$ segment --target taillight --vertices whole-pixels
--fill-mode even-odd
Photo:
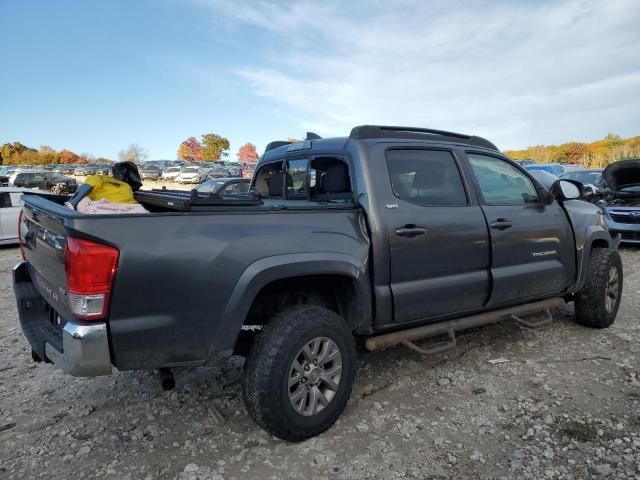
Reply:
[[[22,236],[23,213],[23,212],[22,208],[19,213],[18,222],[18,233],[20,250],[22,258],[22,259],[26,261],[26,257],[24,249],[24,244]]]
[[[118,264],[119,252],[116,248],[94,242],[71,237],[67,237],[65,248],[65,268],[67,284],[67,289],[71,310],[75,316],[85,319],[99,319],[104,318],[108,315],[111,292]]]

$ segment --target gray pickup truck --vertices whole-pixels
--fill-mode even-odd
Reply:
[[[103,376],[117,370],[158,369],[171,381],[169,368],[215,364],[235,353],[247,356],[242,390],[248,412],[258,425],[284,440],[299,441],[327,430],[344,410],[355,378],[357,345],[372,350],[401,344],[425,355],[455,347],[455,331],[512,318],[530,327],[545,323],[530,316],[574,301],[576,322],[590,327],[605,328],[614,322],[621,298],[623,275],[616,239],[609,234],[600,208],[581,200],[581,184],[559,179],[549,191],[484,138],[436,130],[402,127],[358,126],[347,137],[322,139],[312,133],[301,143],[272,142],[258,163],[246,202],[223,198],[175,211],[175,201],[163,201],[166,192],[140,192],[137,197],[152,213],[129,215],[85,215],[64,207],[62,199],[26,195],[19,229],[24,260],[14,269],[14,286],[22,328],[31,345],[34,360],[50,362],[74,376]]]

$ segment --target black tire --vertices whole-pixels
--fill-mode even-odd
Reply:
[[[276,437],[289,441],[298,442],[320,434],[332,426],[344,410],[351,392],[356,370],[356,354],[354,338],[345,320],[331,310],[313,305],[303,305],[289,308],[277,314],[256,338],[246,362],[243,380],[243,399],[249,414],[259,426]],[[310,383],[328,391],[321,380],[306,380],[306,387],[300,383],[291,387],[289,382],[307,375],[301,371],[302,376],[292,377],[294,362],[300,358],[302,348],[317,338],[327,339],[326,344],[338,348],[341,362],[341,374],[331,398],[317,413],[306,416],[295,410],[290,397],[303,388],[310,389]],[[332,361],[321,359],[327,365],[332,368]],[[306,401],[310,404],[308,394],[303,392]],[[310,363],[304,367],[319,368]],[[333,357],[338,358],[333,348]],[[306,363],[306,356],[304,361],[296,364]]]
[[[593,328],[606,328],[614,323],[620,305],[623,283],[623,269],[621,259],[618,251],[601,248],[594,248],[590,255],[586,282],[582,289],[575,295],[575,321],[582,325]],[[617,277],[617,285],[613,285],[610,281],[613,277]]]

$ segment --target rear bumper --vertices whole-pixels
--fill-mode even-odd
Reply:
[[[13,281],[21,327],[34,352],[40,359],[51,362],[66,373],[75,376],[93,376],[108,375],[112,373],[112,367],[109,349],[107,325],[103,322],[78,322],[73,320],[57,322],[51,320],[52,314],[50,307],[38,291],[29,276],[26,262],[21,262],[13,268]]]

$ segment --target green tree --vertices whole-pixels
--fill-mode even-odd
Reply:
[[[202,159],[205,161],[215,161],[228,157],[229,153],[230,143],[228,139],[216,134],[210,133],[202,135]]]

